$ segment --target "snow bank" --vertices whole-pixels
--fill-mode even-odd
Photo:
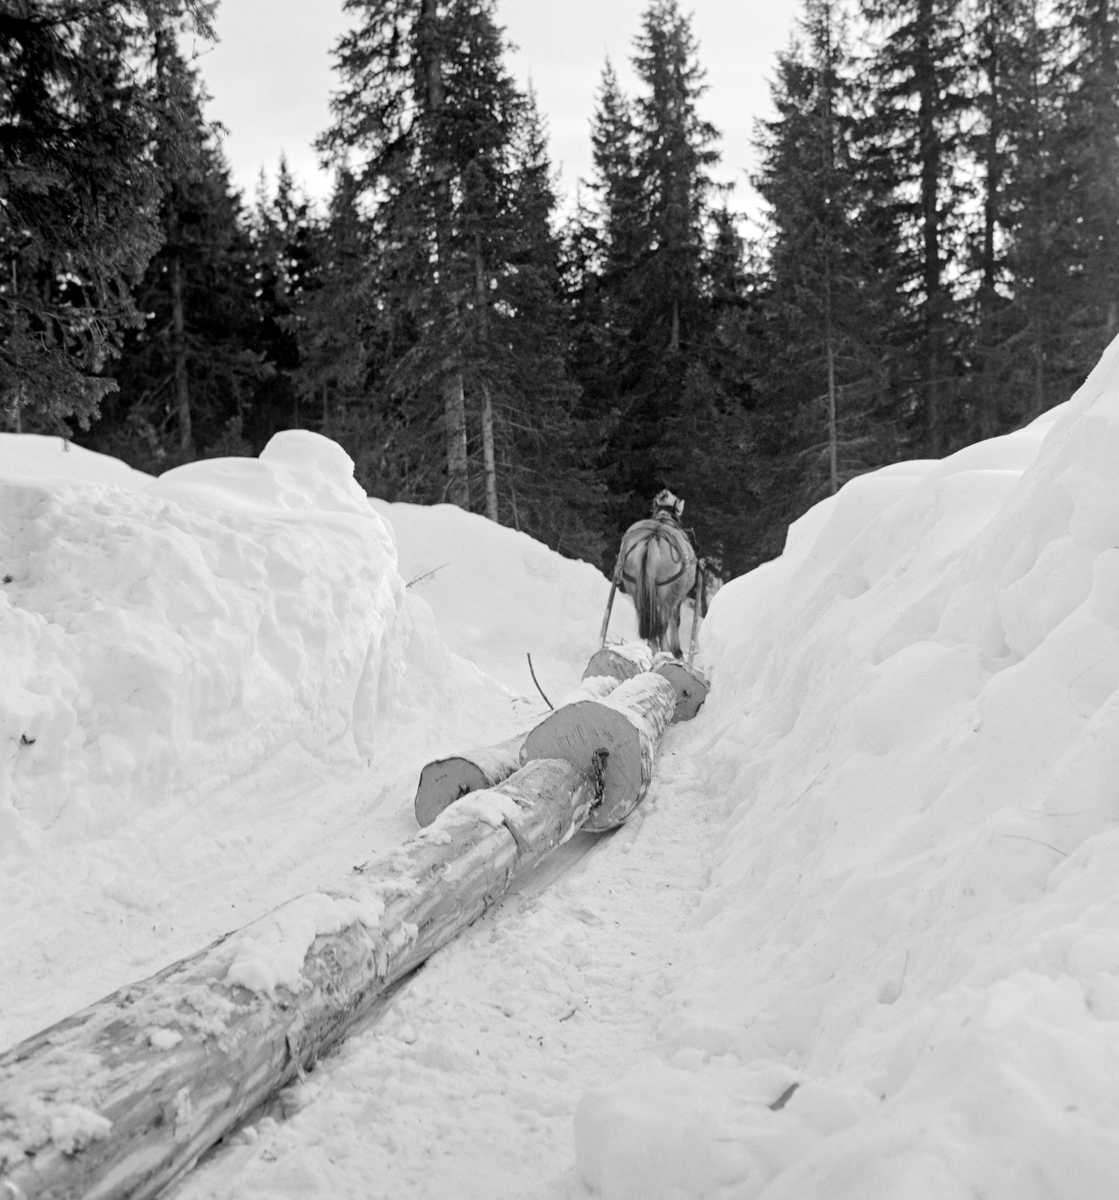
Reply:
[[[250,773],[293,741],[314,757],[375,754],[379,721],[390,714],[399,682],[403,636],[398,614],[404,597],[391,536],[352,477],[352,463],[337,445],[307,431],[278,434],[258,459],[213,459],[178,468],[136,490],[134,471],[120,478],[96,456],[69,450],[80,461],[68,479],[39,442],[30,443],[29,465],[43,458],[54,479],[20,478],[23,439],[4,439],[8,477],[0,476],[0,771],[0,851],[48,839],[55,845],[110,831],[147,807],[203,794]]]
[[[567,559],[526,535],[450,505],[421,506],[372,500],[373,507],[389,521],[397,534],[401,574],[413,593],[429,602],[435,613],[440,637],[452,651],[481,667],[517,694],[538,697],[525,658],[530,652],[538,681],[552,700],[575,687],[593,650],[609,593],[609,580],[592,564]],[[631,601],[621,594],[615,600],[610,629],[610,641],[636,638],[636,619]]]
[[[18,435],[0,432],[0,478],[63,479],[112,484],[133,490],[142,490],[154,477],[135,470],[119,460],[78,446],[61,438],[32,434]]]
[[[725,841],[697,923],[691,976],[662,1025],[661,1055],[625,1080],[585,1095],[575,1124],[582,1176],[604,1197],[937,1197],[1029,1198],[1119,1195],[1119,757],[1119,342],[1071,401],[1018,433],[971,447],[939,463],[908,463],[854,481],[791,528],[784,557],[724,587],[712,606],[703,647],[714,685],[692,746],[703,796],[720,797],[728,819]]]

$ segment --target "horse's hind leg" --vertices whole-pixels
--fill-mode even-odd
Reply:
[[[680,608],[678,607],[668,624],[666,639],[668,643],[668,647],[675,658],[683,658],[679,634],[680,624]]]

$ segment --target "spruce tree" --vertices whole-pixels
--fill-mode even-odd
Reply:
[[[352,250],[336,269],[325,269],[310,307],[322,313],[347,309],[350,346],[360,345],[360,367],[350,371],[344,438],[361,445],[372,489],[391,498],[453,502],[529,531],[570,553],[594,551],[593,511],[600,492],[583,472],[582,432],[575,410],[578,391],[567,376],[557,242],[550,225],[555,205],[543,130],[532,102],[516,88],[503,63],[504,43],[489,0],[406,3],[401,0],[353,0],[348,7],[363,14],[363,24],[339,43],[338,62],[346,87],[335,102],[336,122],[322,144],[352,171],[351,194],[331,225]],[[325,322],[310,319],[301,333],[327,339]],[[311,371],[321,354],[311,345],[304,354]]]
[[[440,498],[470,507],[464,355],[479,313],[471,310],[479,257],[494,259],[497,253],[488,243],[507,204],[507,153],[520,99],[501,61],[502,45],[490,4],[479,0],[421,0],[347,0],[347,9],[362,15],[361,25],[340,41],[336,59],[345,85],[334,101],[336,124],[323,139],[323,148],[352,163],[355,179],[370,204],[381,289],[389,357],[373,367],[374,379],[390,402],[407,410],[405,424],[420,456],[429,459],[432,442],[442,441],[445,465]]]
[[[500,467],[493,486],[493,502],[500,520],[526,530],[567,554],[597,561],[605,547],[602,533],[605,487],[593,464],[598,448],[598,423],[581,416],[580,391],[567,372],[567,313],[563,297],[561,241],[553,227],[556,200],[545,130],[531,92],[526,98],[512,149],[512,217],[503,266],[479,292],[478,302],[488,313],[484,342],[473,369],[494,407],[493,434]]]
[[[258,324],[252,248],[239,196],[232,191],[228,170],[202,117],[198,83],[171,40],[158,46],[160,85],[164,95],[174,89],[192,97],[178,109],[176,140],[191,147],[189,158],[159,147],[166,183],[159,211],[165,237],[134,292],[143,316],[141,326],[125,335],[116,372],[120,390],[105,401],[103,414],[82,441],[117,455],[141,469],[157,472],[200,456],[250,452],[243,428],[252,406],[256,384],[269,370],[255,346]]]
[[[632,62],[643,89],[632,102],[622,95],[609,63],[605,70],[593,127],[597,238],[581,233],[578,241],[587,251],[576,287],[579,378],[601,415],[615,418],[606,454],[612,490],[620,497],[619,526],[647,514],[652,495],[668,483],[683,489],[683,480],[664,477],[676,457],[668,428],[709,384],[701,360],[710,322],[707,270],[712,185],[709,170],[718,159],[715,129],[699,115],[699,102],[705,89],[690,24],[673,0],[654,0],[644,12]]]
[[[69,415],[86,424],[114,383],[106,372],[126,330],[140,320],[131,293],[164,235],[158,208],[165,177],[158,146],[174,159],[190,157],[194,148],[178,134],[182,106],[190,100],[182,91],[161,89],[155,49],[185,15],[199,31],[208,34],[211,4],[196,0],[124,0],[112,5],[83,0],[9,0],[0,16],[0,257],[0,400],[22,428],[29,418],[57,431]]]
[[[909,341],[915,352],[907,370],[912,406],[920,421],[910,435],[924,453],[938,458],[960,438],[957,405],[953,282],[961,251],[963,179],[959,170],[961,135],[960,120],[966,101],[960,85],[967,69],[965,29],[959,0],[902,0],[901,4],[864,0],[864,11],[881,38],[871,63],[876,99],[875,137],[882,153],[890,155],[908,208],[900,251],[908,270],[907,286],[917,295],[916,327]]]
[[[251,344],[271,370],[257,382],[245,427],[246,436],[253,445],[263,447],[276,430],[310,424],[325,431],[329,425],[330,399],[326,389],[309,389],[305,397],[299,384],[302,361],[299,341],[298,316],[301,299],[316,276],[322,229],[307,198],[300,194],[285,159],[281,156],[274,193],[270,195],[262,175],[250,227],[257,327]]]
[[[1078,278],[1079,319],[1066,327],[1082,370],[1085,374],[1105,346],[1119,334],[1119,14],[1115,0],[1063,0],[1058,6],[1058,16],[1068,31],[1069,42],[1063,77],[1069,84],[1064,103],[1066,118],[1063,138],[1070,210],[1065,220],[1075,233],[1070,266]]]
[[[801,40],[780,57],[772,94],[778,117],[759,126],[760,171],[754,182],[766,203],[768,265],[765,294],[767,348],[758,388],[761,419],[775,422],[770,456],[785,459],[782,505],[791,517],[854,475],[880,463],[893,454],[893,399],[887,386],[891,343],[897,331],[901,306],[894,258],[899,233],[897,207],[879,174],[882,163],[867,153],[862,91],[832,0],[808,0],[800,25]]]

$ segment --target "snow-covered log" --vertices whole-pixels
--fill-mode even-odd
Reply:
[[[594,784],[567,761],[533,761],[498,787],[466,798],[396,851],[359,869],[340,886],[299,898],[139,984],[129,986],[0,1055],[0,1193],[23,1199],[141,1200],[155,1195],[255,1108],[312,1064],[320,1054],[374,1007],[384,992],[498,900],[516,875],[531,866],[579,827],[594,798]]]
[[[526,734],[521,733],[497,745],[476,748],[465,753],[433,761],[425,765],[421,772],[414,804],[417,822],[422,828],[430,825],[448,805],[470,793],[500,784],[520,766],[519,754]]]
[[[520,752],[527,733],[523,732],[497,745],[482,747],[430,762],[421,771],[414,804],[416,819],[421,828],[431,824],[445,808],[467,794],[499,784],[521,765]],[[560,705],[605,696],[617,687],[620,681],[616,676],[587,676],[572,693],[561,701]]]
[[[602,759],[595,756],[606,751],[602,775],[602,797],[583,824],[583,830],[602,831],[622,823],[644,796],[651,780],[656,747],[676,708],[676,691],[668,680],[656,673],[644,672],[620,684],[609,696],[598,700],[584,700],[560,707],[528,734],[521,752],[522,760],[565,758],[582,771],[594,775]]]
[[[603,647],[592,656],[583,675],[584,679],[596,676],[612,676],[622,681],[652,669],[653,655],[644,642],[633,642],[607,647]]]
[[[668,656],[654,665],[655,672],[664,676],[674,687],[677,699],[674,714],[671,719],[671,723],[692,719],[704,702],[710,689],[710,685],[702,674],[694,668],[689,667],[679,660]]]

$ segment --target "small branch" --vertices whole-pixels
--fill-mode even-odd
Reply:
[[[405,587],[410,588],[414,585],[419,583],[434,576],[438,571],[451,564],[448,562],[430,570],[420,573],[407,582]]]
[[[1068,853],[1055,846],[1043,840],[1025,835],[1003,832],[999,831],[999,836],[1029,841],[1043,846],[1050,849],[1064,857],[1068,857]]]
[[[794,1082],[787,1087],[777,1099],[768,1106],[771,1111],[779,1111],[783,1109],[799,1086],[799,1082]]]
[[[531,658],[531,654],[527,654],[528,665],[533,681],[545,702],[550,710],[554,711],[554,707],[544,692],[536,677]]]

